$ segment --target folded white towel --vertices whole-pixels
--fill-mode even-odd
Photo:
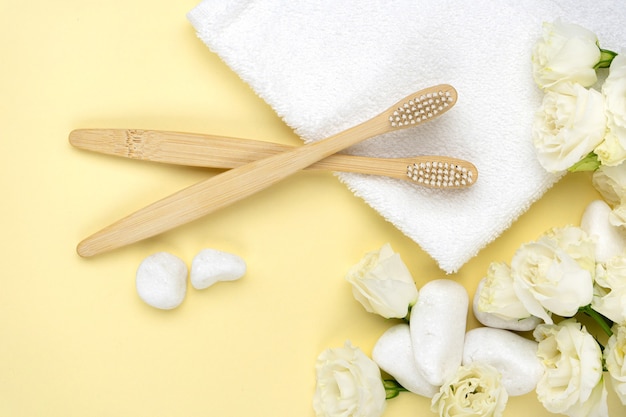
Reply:
[[[621,0],[567,1],[484,0],[470,3],[463,0],[314,0],[204,0],[187,15],[202,41],[226,63],[307,142],[324,138],[372,117],[410,93],[437,83],[449,83],[458,90],[459,100],[455,108],[434,122],[367,141],[350,149],[351,153],[387,157],[430,154],[457,157],[472,161],[480,171],[477,185],[462,191],[428,190],[405,181],[357,174],[338,175],[350,189],[431,255],[445,272],[455,272],[507,228],[559,178],[544,171],[537,162],[530,138],[531,119],[542,98],[531,77],[530,49],[541,34],[541,23],[559,18],[585,26],[598,35],[605,49],[626,48],[626,10]]]

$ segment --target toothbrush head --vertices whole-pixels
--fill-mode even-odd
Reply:
[[[477,178],[478,173],[476,167],[472,164],[466,161],[450,161],[446,159],[432,158],[424,162],[415,163],[407,165],[407,177],[418,184],[433,188],[447,189],[456,188],[465,188],[474,184]]]
[[[438,85],[421,91],[417,93],[411,98],[403,102],[398,103],[388,118],[391,128],[404,128],[418,125],[435,118],[441,115],[454,106],[457,100],[457,92],[451,85]]]

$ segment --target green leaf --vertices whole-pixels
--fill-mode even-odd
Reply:
[[[604,316],[593,309],[590,304],[579,308],[579,312],[580,312],[592,318],[609,337],[613,335],[611,328],[613,324],[613,322]]]
[[[408,390],[401,386],[398,382],[393,379],[383,379],[383,385],[385,389],[386,395],[387,400],[394,398],[398,396],[400,392],[407,392]]]
[[[610,50],[608,50],[600,48],[601,56],[599,61],[594,67],[594,69],[604,68],[608,68],[613,60],[617,54],[617,53]]]
[[[570,172],[595,171],[600,167],[601,163],[599,160],[597,155],[593,152],[591,152],[585,157],[567,169]]]

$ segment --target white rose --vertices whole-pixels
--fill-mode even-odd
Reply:
[[[618,140],[622,148],[626,148],[626,55],[620,54],[615,57],[611,64],[608,75],[602,87],[602,92],[605,98],[606,112],[608,116],[608,125],[611,132]]]
[[[626,406],[626,362],[625,358],[626,352],[626,325],[615,325],[613,328],[613,334],[608,341],[604,352],[604,356],[606,363],[606,367],[612,380],[612,384],[615,391],[620,399],[622,404]]]
[[[593,309],[616,323],[621,323],[626,322],[626,255],[621,255],[613,258],[604,265],[599,265],[595,278],[594,295],[591,305]]]
[[[378,417],[382,415],[386,406],[386,394],[378,366],[359,349],[346,342],[344,347],[340,348],[328,349],[320,354],[316,363],[316,374],[317,384],[313,402],[313,407],[318,417]]]
[[[621,145],[620,141],[614,132],[609,126],[609,130],[606,133],[603,141],[592,151],[597,155],[598,159],[602,165],[615,166],[621,164],[626,158],[626,149]],[[624,141],[626,141],[625,137]]]
[[[559,93],[550,91],[545,94],[540,107],[534,117],[532,128],[532,137],[539,161],[546,170],[552,172],[558,172],[566,170],[592,152],[603,140],[606,130],[606,119],[602,94],[595,90],[585,88],[579,84],[574,84],[568,92]]]
[[[609,216],[609,222],[612,226],[617,227],[626,227],[626,203],[621,203],[613,208]]]
[[[474,362],[468,365],[460,367],[453,378],[442,385],[439,392],[433,396],[430,409],[441,417],[464,416],[501,417],[508,401],[508,395],[501,383],[501,375],[494,367],[478,362]]]
[[[626,196],[626,164],[622,164],[615,166],[606,166],[602,165],[593,173],[592,182],[594,187],[610,205],[616,205],[621,203],[622,196]]]
[[[622,229],[611,224],[609,219],[612,211],[611,207],[603,200],[598,199],[589,203],[584,212],[580,222],[580,226],[595,243],[595,254],[596,262],[601,263],[607,262],[615,256],[620,255],[626,248],[626,234]]]
[[[566,240],[561,241],[562,248],[553,234],[548,233],[536,241],[522,245],[513,256],[511,263],[514,290],[521,302],[532,315],[542,318],[547,323],[553,323],[550,312],[566,317],[574,316],[580,307],[590,304],[593,296],[593,275],[586,267],[587,259],[586,255],[588,243],[584,240],[586,235],[580,234],[581,242],[578,246]],[[575,257],[581,257],[581,264]],[[555,232],[560,236],[563,232]]]
[[[596,247],[592,238],[580,227],[570,226],[564,227],[557,227],[550,229],[544,233],[544,237],[554,241],[558,247],[564,250],[583,268],[593,274],[595,273],[596,262],[595,257]]]
[[[558,324],[547,324],[539,325],[532,334],[539,343],[537,354],[541,361],[545,371],[543,376],[538,383],[536,390],[539,400],[547,410],[553,413],[561,413],[573,417],[608,416],[608,407],[606,401],[607,392],[604,386],[601,349],[593,336],[588,333],[585,327],[573,319],[567,319]]]
[[[489,267],[485,279],[484,284],[480,289],[478,303],[478,311],[490,313],[505,320],[519,320],[530,317],[531,315],[516,294],[513,285],[513,280],[510,267],[506,263],[500,262],[492,262]]]
[[[615,166],[608,166],[602,165],[593,173],[592,180],[592,184],[606,202],[613,207],[612,211],[609,216],[609,220],[610,224],[616,227],[626,227],[626,162]]]
[[[389,244],[385,244],[380,250],[367,253],[359,263],[351,268],[345,279],[352,284],[352,291],[354,296],[368,312],[376,313],[386,318],[403,318],[407,316],[409,308],[417,301],[418,291],[410,272],[398,254],[394,252]]]
[[[472,302],[472,307],[476,320],[485,326],[497,329],[504,329],[516,331],[529,331],[534,329],[538,324],[543,323],[542,319],[531,315],[526,318],[520,319],[510,318],[506,319],[494,313],[483,311],[479,308],[481,294],[487,278],[483,278],[478,284]],[[517,297],[516,298],[518,303],[522,304]]]
[[[569,24],[556,21],[552,23],[544,23],[542,38],[535,45],[532,52],[533,77],[540,88],[557,91],[566,83],[578,83],[587,87],[592,85],[598,80],[594,66],[600,61],[601,53],[597,44],[598,40],[594,33],[576,24]]]

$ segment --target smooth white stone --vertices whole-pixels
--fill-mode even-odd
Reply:
[[[480,297],[480,292],[484,286],[487,278],[483,278],[479,283],[475,292],[472,305],[475,318],[482,324],[488,327],[518,331],[527,331],[534,330],[537,326],[543,322],[543,320],[535,316],[530,316],[521,320],[517,319],[513,319],[507,320],[491,313],[487,312],[479,311],[478,304]]]
[[[439,386],[448,381],[456,372],[461,364],[469,301],[468,293],[463,286],[454,281],[447,279],[438,279],[425,284],[420,291],[418,299],[411,311],[410,320],[410,328],[413,351],[417,368],[425,380],[432,385]]]
[[[609,216],[612,210],[610,206],[603,200],[593,200],[586,208],[581,219],[581,228],[591,237],[596,241],[596,260],[599,262],[605,262],[622,253],[626,247],[626,236],[619,227],[613,226],[609,221]]]
[[[246,272],[247,267],[245,261],[240,257],[233,254],[212,249],[204,249],[197,254],[192,261],[190,279],[192,286],[197,289],[204,289],[214,284],[219,281],[232,281],[241,278]]]
[[[188,271],[186,264],[179,258],[167,252],[159,252],[145,258],[138,267],[136,274],[136,287],[139,297],[149,305],[161,309],[172,309],[180,305],[184,299],[186,294],[187,275]]]
[[[469,330],[465,337],[463,360],[463,365],[468,365],[473,362],[485,363],[494,367],[502,374],[502,384],[510,396],[519,396],[529,393],[534,390],[544,371],[543,367],[537,355],[538,343],[507,330],[485,327]]]
[[[410,328],[408,324],[402,323],[389,328],[379,339],[374,347],[372,355],[373,359],[379,367],[390,375],[401,385],[407,390],[416,394],[430,398],[439,390],[438,387],[429,384],[421,375],[416,366],[413,354],[410,332]]]

